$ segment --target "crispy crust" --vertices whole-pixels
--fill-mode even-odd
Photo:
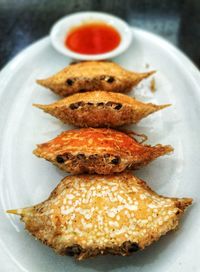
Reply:
[[[123,94],[101,91],[92,91],[94,92],[79,93],[75,94],[49,105],[33,104],[35,106],[56,117],[65,123],[74,125],[80,127],[115,127],[139,122],[143,118],[154,112],[155,112],[169,106],[169,104],[163,105],[157,105],[150,103],[143,103]]]
[[[98,90],[116,92],[125,92],[129,91],[132,87],[138,84],[141,80],[150,76],[154,71],[143,73],[135,73],[124,69],[117,64],[112,62],[104,61],[86,61],[70,65],[62,70],[56,74],[46,79],[37,80],[37,83],[41,85],[50,89],[56,93],[62,96],[67,96],[78,92]]]
[[[147,164],[158,157],[170,153],[174,149],[170,146],[164,146],[160,145],[152,146],[140,144],[133,138],[122,132],[110,129],[106,129],[84,128],[86,129],[72,130],[63,132],[57,137],[49,142],[37,145],[37,148],[32,152],[37,156],[45,159],[51,162],[63,170],[74,174],[87,173],[110,174],[118,172],[121,172],[126,169],[137,169]]]
[[[47,200],[35,206],[28,208],[15,210],[9,212],[21,215],[21,218],[29,232],[45,244],[51,247],[58,253],[62,255],[73,255],[76,259],[80,260],[99,255],[114,254],[125,256],[130,254],[138,250],[142,250],[168,232],[177,228],[181,216],[186,208],[193,203],[191,198],[169,198],[158,195],[148,187],[145,182],[133,176],[128,171],[117,175],[107,176],[89,175],[69,176],[63,179],[51,194]]]

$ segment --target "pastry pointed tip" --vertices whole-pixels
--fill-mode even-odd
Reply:
[[[45,79],[38,79],[37,81],[36,79],[36,83],[42,86],[46,87],[47,85],[47,81],[49,80]]]
[[[187,209],[191,204],[192,206],[193,200],[192,198],[174,198],[176,207],[179,209],[178,213],[176,213],[181,215],[184,211],[185,213],[186,208]]]
[[[172,104],[164,104],[159,106],[162,108],[164,108],[172,106]]]
[[[174,151],[174,149],[171,145],[167,145],[162,147],[164,155],[165,154],[170,153]]]
[[[36,103],[32,104],[32,106],[33,106],[40,109],[44,110],[46,107],[46,105],[38,104],[34,104]]]
[[[152,75],[156,73],[156,70],[151,70],[153,71],[143,72],[145,73],[140,73],[140,75],[142,79],[147,78]]]
[[[38,150],[39,146],[40,145],[37,145],[37,149],[36,147],[32,152],[35,156],[40,157]]]
[[[174,149],[171,145],[167,145],[165,146],[158,144],[160,145],[158,145],[152,148],[154,148],[154,154],[155,158],[159,157],[160,156],[164,156],[162,155],[168,154],[174,151]]]
[[[157,72],[154,70],[146,72],[142,73],[134,73],[133,71],[132,75],[133,81],[136,81],[138,83],[144,79],[145,79],[154,74],[155,73]]]
[[[10,214],[20,215],[21,216],[25,215],[32,214],[32,213],[34,209],[33,207],[26,207],[28,208],[13,209],[5,211]]]
[[[191,198],[180,198],[179,200],[178,198],[177,205],[178,209],[179,207],[183,212],[188,206],[192,205],[193,201],[193,199]]]
[[[22,215],[23,213],[23,209],[10,209],[12,210],[8,210],[5,212],[12,214],[18,215]]]
[[[156,70],[154,70],[144,73],[147,74],[149,76],[156,73]]]
[[[36,83],[40,84],[41,86],[43,81],[42,79],[38,79],[37,81],[36,79]]]
[[[162,105],[158,105],[157,104],[156,109],[159,110],[172,106],[172,104],[164,104]]]
[[[146,109],[146,114],[145,112],[144,116],[148,116],[150,114],[158,111],[168,107],[172,105],[170,104],[156,105],[157,104],[148,103]]]

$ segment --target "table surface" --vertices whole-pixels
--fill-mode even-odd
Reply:
[[[81,11],[101,11],[110,13],[118,16],[127,21],[130,25],[139,27],[146,30],[157,34],[165,38],[183,51],[200,68],[200,52],[199,48],[200,40],[200,0],[176,0],[172,1],[168,0],[109,0],[55,0],[0,0],[0,69],[19,52],[33,42],[47,35],[53,23],[59,18],[71,13]]]

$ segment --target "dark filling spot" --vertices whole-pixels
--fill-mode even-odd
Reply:
[[[104,106],[104,103],[103,102],[99,102],[98,104],[97,102],[97,106]]]
[[[121,103],[117,103],[109,101],[109,102],[106,103],[106,106],[108,106],[112,107],[117,110],[121,109],[122,108],[122,104]]]
[[[72,86],[74,82],[72,81],[74,80],[68,79],[67,79],[66,83],[70,86]]]
[[[106,80],[109,84],[110,83],[114,82],[114,77],[112,76],[110,76],[106,78]]]
[[[85,103],[82,101],[78,102],[77,101],[78,106],[84,106]]]
[[[140,249],[138,244],[135,242],[128,241],[124,242],[121,246],[121,249],[126,252],[129,252],[130,253],[138,251]]]
[[[70,104],[69,108],[73,110],[76,109],[78,109],[80,105],[79,103],[81,102],[77,103]]]
[[[56,158],[56,161],[59,163],[64,163],[64,160],[62,156],[60,155],[59,154]]]
[[[118,104],[113,108],[117,110],[121,109],[122,105],[123,104],[118,103]]]
[[[78,154],[77,157],[78,159],[82,160],[86,159],[86,156],[83,154]]]
[[[93,103],[89,102],[88,101],[87,105],[91,106],[95,105]]]
[[[131,244],[128,248],[128,252],[133,253],[131,252],[135,252],[139,250],[139,248],[138,244],[134,242],[134,243]]]
[[[81,247],[78,245],[73,245],[75,246],[67,247],[65,250],[65,254],[69,255],[70,256],[79,255],[81,252]]]
[[[79,92],[86,92],[88,90],[84,89],[80,89]]]
[[[65,160],[67,160],[71,158],[71,154],[67,153],[66,152],[63,156]]]
[[[111,160],[111,163],[115,165],[119,164],[120,162],[120,158],[119,157],[115,157],[115,158]]]
[[[112,102],[108,102],[107,101],[106,106],[112,106],[114,104]]]
[[[94,160],[98,158],[98,155],[96,154],[92,155],[91,156],[90,154],[89,159]]]

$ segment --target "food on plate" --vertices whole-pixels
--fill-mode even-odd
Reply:
[[[126,92],[130,90],[134,86],[138,84],[143,79],[148,77],[154,73],[154,71],[143,73],[137,73],[130,71],[125,70],[117,64],[113,62],[103,61],[85,61],[70,65],[62,70],[56,74],[46,79],[37,80],[37,83],[52,90],[54,92],[62,96],[67,96],[74,93],[81,92],[97,90],[117,92]]]
[[[148,187],[145,182],[133,176],[127,172],[110,176],[88,175],[68,176],[62,180],[46,201],[28,208],[7,211],[10,213],[16,214],[21,216],[21,220],[25,223],[25,228],[34,236],[45,244],[51,247],[59,254],[73,256],[79,260],[94,256],[108,254],[113,254],[125,256],[144,248],[164,235],[168,232],[177,228],[181,216],[187,207],[192,204],[192,198],[170,198],[161,196],[157,194]]]
[[[79,93],[75,94],[49,105],[33,104],[35,106],[56,117],[62,121],[62,122],[72,124],[79,127],[115,127],[139,122],[143,118],[154,112],[155,112],[169,106],[169,104],[163,105],[157,105],[150,103],[144,103],[136,100],[124,94],[101,91],[92,91],[94,92]]]
[[[74,174],[85,173],[110,174],[116,172],[121,172],[126,169],[136,169],[147,164],[158,157],[173,151],[173,149],[170,145],[164,146],[159,144],[155,146],[145,145],[137,141],[137,140],[122,132],[110,129],[102,128],[83,128],[81,129],[69,130],[62,133],[51,141],[37,145],[37,148],[32,152],[37,156],[45,159],[53,163],[61,169]]]

